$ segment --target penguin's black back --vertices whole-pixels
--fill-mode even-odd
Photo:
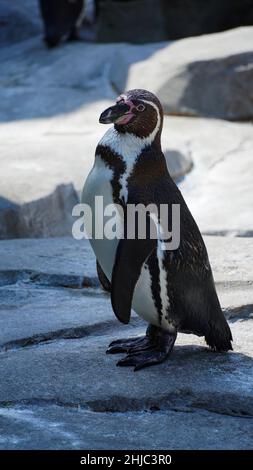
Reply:
[[[232,348],[231,342],[232,338],[231,332],[223,313],[217,295],[206,248],[199,229],[178,188],[168,172],[164,155],[159,148],[152,146],[145,149],[139,157],[128,183],[130,187],[128,203],[136,203],[136,199],[140,203],[147,204],[154,203],[158,206],[162,204],[168,204],[169,220],[168,227],[171,231],[171,204],[180,204],[180,244],[178,249],[164,251],[164,266],[166,270],[168,294],[170,303],[169,317],[181,332],[186,332],[205,337],[207,344],[212,348],[218,351],[226,351]],[[154,250],[147,261],[151,271],[155,272],[157,265],[156,254]]]

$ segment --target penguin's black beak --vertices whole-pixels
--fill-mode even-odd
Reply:
[[[130,110],[130,106],[124,103],[119,103],[107,109],[100,115],[99,122],[103,124],[107,124],[114,123],[121,117],[128,113]]]

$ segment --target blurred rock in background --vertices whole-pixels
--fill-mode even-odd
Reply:
[[[164,14],[159,0],[135,0],[109,1],[103,0],[99,2],[99,12],[97,20],[97,25],[96,38],[98,42],[123,42],[140,43],[162,41],[168,38],[165,21]]]
[[[253,24],[253,2],[250,0],[211,0],[207,1],[199,0],[98,0],[99,8],[97,34],[97,40],[103,42],[108,42],[123,41],[137,43],[141,43],[171,39],[172,40],[222,31],[240,26],[249,25]]]
[[[241,26],[253,25],[253,4],[251,0],[210,0],[206,1],[200,0],[160,0],[165,22],[168,39],[178,39],[186,37],[213,33],[223,31]]]
[[[163,43],[163,47],[144,57],[144,50],[148,51],[148,46],[143,47],[133,46],[131,54],[128,47],[121,48],[113,60],[111,71],[111,81],[117,90],[136,88],[145,88],[150,89],[158,95],[163,105],[166,114],[213,117],[237,121],[251,120],[253,116],[253,60],[252,27],[243,27],[221,33],[188,38],[179,41]]]
[[[42,22],[43,20],[45,42],[50,47],[57,46],[62,39],[73,40],[96,40],[100,42],[120,42],[143,43],[177,39],[222,31],[240,26],[253,25],[253,0],[210,0],[206,3],[201,0],[48,0],[25,0],[21,2],[17,1],[0,0],[0,44],[18,41],[37,34],[42,31]]]

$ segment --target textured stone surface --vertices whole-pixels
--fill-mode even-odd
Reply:
[[[236,28],[230,31],[167,43],[155,51],[154,47],[149,46],[150,56],[145,57],[140,47],[132,46],[132,54],[128,48],[122,48],[115,57],[114,63],[111,70],[111,79],[118,90],[136,88],[146,88],[156,93],[161,100],[166,113],[177,115],[207,116],[232,120],[250,120],[253,115],[253,91],[252,87],[253,67],[253,52],[252,48],[253,32],[253,27]],[[144,52],[148,53],[148,45]]]
[[[100,290],[95,272],[95,260],[87,241],[75,241],[70,238],[59,238],[39,240],[0,241],[0,352],[1,356],[0,367],[1,380],[0,397],[0,447],[5,449],[34,448],[93,448],[144,448],[193,449],[251,448],[253,434],[253,351],[252,346],[253,298],[252,291],[253,275],[252,266],[253,240],[244,238],[205,237],[223,308],[230,321],[234,342],[234,352],[223,354],[212,353],[206,347],[203,338],[180,334],[171,358],[164,364],[135,373],[129,368],[116,368],[117,356],[106,355],[105,350],[109,342],[115,338],[142,334],[146,326],[134,313],[129,326],[121,325],[112,314],[109,296]],[[149,429],[156,429],[155,438]]]
[[[73,206],[80,201],[72,183],[65,185],[61,184],[49,195],[34,201],[21,205],[7,203],[0,213],[1,218],[0,227],[0,238],[15,238],[59,236],[71,235],[73,222],[72,213]]]
[[[33,344],[50,338],[75,337],[82,337],[93,331],[93,325],[97,325],[97,329],[101,330],[114,328],[116,323],[111,308],[108,296],[100,291],[96,275],[94,257],[87,242],[73,241],[67,238],[59,239],[25,240],[9,242],[1,242],[0,301],[0,348],[10,347],[13,342],[20,346],[24,344]],[[232,239],[223,243],[223,238],[210,237],[206,239],[221,302],[227,316],[232,319],[239,316],[247,318],[253,310],[253,303],[252,286],[253,282],[252,263],[252,239]],[[233,252],[232,258],[226,251],[229,243],[229,249]],[[244,263],[241,254],[242,249],[246,253]]]
[[[251,150],[253,142],[253,129],[251,124],[237,124],[217,120],[186,118],[166,118],[164,132],[172,137],[174,147],[179,149],[182,144],[186,145],[193,161],[193,170],[182,180],[179,185],[188,205],[202,232],[208,234],[227,235],[252,236],[253,230],[253,184],[251,176],[253,170],[252,165]]]
[[[0,418],[5,434],[0,437],[0,448],[5,449],[97,449],[190,449],[250,449],[252,444],[252,420],[243,418],[226,416],[200,410],[189,412],[169,410],[162,412],[157,412],[148,410],[125,413],[94,413],[88,410],[48,404],[45,406],[41,405],[19,406],[13,407],[9,405],[0,409]]]
[[[186,335],[180,335],[170,360],[158,366],[136,373],[130,368],[115,368],[118,357],[105,354],[106,347],[114,338],[141,334],[144,328],[136,326],[124,327],[117,324],[111,331],[99,328],[83,338],[54,338],[38,345],[15,349],[15,345],[2,353],[0,368],[2,380],[0,395],[0,402],[29,403],[41,399],[65,403],[88,406],[94,411],[125,411],[142,410],[149,406],[154,406],[162,409],[171,408],[174,404],[182,408],[196,407],[231,415],[253,415],[253,388],[252,333],[252,320],[248,319],[241,326],[241,321],[232,323],[231,329],[234,336],[234,353],[220,354],[208,351],[201,339]],[[108,382],[108,376],[113,378]]]

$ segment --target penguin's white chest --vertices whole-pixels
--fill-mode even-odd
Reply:
[[[90,207],[92,214],[92,233],[88,233],[93,250],[98,261],[109,280],[111,280],[112,273],[118,244],[120,240],[118,238],[108,239],[104,233],[101,238],[97,238],[95,229],[97,223],[101,228],[101,212],[97,212],[96,203],[98,197],[103,198],[103,207],[105,208],[109,205],[114,206],[116,212],[118,206],[114,204],[113,197],[113,189],[112,185],[113,177],[113,172],[104,162],[99,156],[96,156],[95,164],[87,178],[83,189],[81,201]],[[169,325],[164,313],[161,324],[159,321],[159,317],[152,294],[151,285],[152,279],[147,264],[145,264],[142,269],[140,276],[135,288],[132,304],[132,307],[135,312],[149,323],[169,329]],[[161,290],[162,301],[164,305],[167,303],[167,294],[166,289],[161,282],[162,292]],[[118,228],[123,234],[123,218],[120,227],[119,226],[121,220],[119,215],[117,218]],[[160,270],[160,281],[162,281],[163,272]],[[123,181],[125,184],[125,177]]]
[[[113,172],[103,161],[98,155],[91,171],[86,180],[82,194],[81,202],[86,204],[90,207],[92,215],[92,233],[88,233],[91,245],[98,261],[107,277],[111,280],[112,271],[117,247],[119,241],[117,238],[109,239],[103,233],[101,237],[101,223],[104,229],[105,218],[101,222],[101,208],[103,204],[103,210],[110,205],[114,206],[116,211],[117,209],[113,201],[113,190],[111,182],[113,177]],[[120,217],[117,217],[118,224],[120,224]]]
[[[93,219],[92,233],[88,233],[90,242],[97,259],[108,279],[111,280],[112,273],[117,247],[120,240],[116,238],[112,239],[108,239],[104,236],[101,240],[96,238],[95,230],[96,222],[100,224],[102,220],[96,220],[99,215],[96,210],[96,202],[98,197],[103,197],[103,203],[104,207],[110,204],[114,205],[113,198],[113,190],[112,186],[113,172],[106,165],[100,157],[96,156],[95,164],[87,178],[83,189],[81,201],[91,208]],[[156,324],[158,319],[151,292],[151,282],[148,269],[143,268],[140,277],[136,286],[133,301],[133,309],[148,322]],[[122,221],[122,231],[123,229],[123,219]]]

